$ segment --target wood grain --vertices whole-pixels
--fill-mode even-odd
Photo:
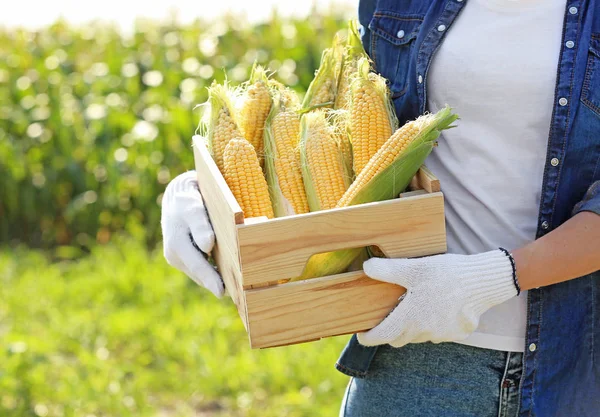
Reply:
[[[246,296],[251,344],[252,348],[263,348],[304,342],[330,336],[353,333],[369,329],[377,325],[397,304],[399,298],[406,290],[399,286],[370,279],[361,271],[304,281],[292,282],[267,288],[246,291]]]
[[[433,193],[386,201],[274,219],[263,223],[238,226],[238,232],[243,279],[242,286],[248,288],[253,285],[299,276],[308,260],[314,254],[349,248],[365,247],[373,245],[378,246],[387,257],[412,257],[429,255],[446,252],[443,194]]]

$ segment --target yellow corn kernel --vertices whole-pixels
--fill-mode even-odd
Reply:
[[[246,218],[265,216],[272,219],[274,215],[269,193],[268,186],[259,163],[254,147],[246,140],[241,138],[235,138],[230,140],[225,149],[223,158],[224,166],[224,177],[234,196],[240,205]]]
[[[354,171],[357,176],[366,165],[370,159],[393,133],[397,126],[397,120],[391,103],[385,78],[370,72],[370,65],[368,59],[362,58],[357,63],[358,69],[351,86],[351,102],[349,128],[353,152]]]
[[[224,85],[213,84],[209,89],[209,95],[210,111],[209,118],[203,123],[203,133],[207,135],[209,149],[218,168],[223,172],[223,153],[227,144],[234,137],[242,137],[236,121],[232,105],[230,100],[228,87]]]
[[[314,111],[303,116],[302,123],[301,144],[302,148],[301,152],[306,191],[311,211],[330,209],[334,207],[347,189],[347,181],[341,153],[336,141],[334,131],[327,121],[323,111]]]
[[[360,80],[353,84],[352,93],[352,103],[350,117],[350,132],[352,140],[353,152],[353,164],[355,173],[359,174],[371,158],[379,149],[391,135],[393,131],[388,114],[385,101],[386,97],[382,96],[371,80],[373,77],[369,76],[368,80]]]
[[[226,146],[231,139],[241,136],[239,131],[228,109],[222,108],[219,112],[216,127],[215,125],[213,144],[212,148],[215,161],[219,169],[223,170],[223,154]]]
[[[291,204],[295,214],[307,213],[309,210],[307,198],[305,193],[301,167],[300,152],[298,145],[300,129],[300,121],[296,112],[290,111],[283,111],[276,114],[271,121],[271,129],[275,147],[274,163],[276,173],[281,191],[286,200]]]
[[[250,81],[252,84],[246,90],[240,114],[240,127],[244,136],[254,147],[257,153],[262,168],[263,165],[264,152],[263,139],[264,125],[270,111],[272,102],[269,87],[269,82],[265,70],[260,66],[255,66],[252,71]]]

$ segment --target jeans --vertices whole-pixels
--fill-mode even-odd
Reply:
[[[379,347],[365,378],[351,378],[340,411],[340,417],[514,417],[518,416],[519,386],[522,370],[522,353],[507,352],[484,349],[453,343],[422,343],[407,345],[401,348],[393,348],[388,345]]]

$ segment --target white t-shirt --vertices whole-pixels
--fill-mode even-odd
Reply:
[[[445,131],[426,163],[440,180],[445,197],[448,247],[448,253],[474,254],[502,247],[512,251],[535,239],[546,151],[552,112],[566,0],[470,0],[447,33],[442,45],[433,58],[428,77],[428,108],[432,113],[449,103],[460,117],[458,128]],[[485,348],[508,351],[523,351],[525,342],[527,293],[518,296],[483,313],[477,331],[461,343]]]

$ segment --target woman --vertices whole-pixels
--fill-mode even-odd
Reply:
[[[339,415],[348,416],[600,416],[600,155],[600,2],[594,0],[362,0],[359,9],[362,41],[378,72],[389,79],[397,115],[402,123],[449,103],[461,117],[458,128],[445,132],[426,163],[440,180],[446,197],[448,254],[418,259],[371,259],[363,267],[370,277],[407,287],[407,295],[382,323],[370,331],[352,337],[336,367],[352,377]],[[220,296],[223,285],[205,260],[193,248],[189,233],[202,252],[210,251],[214,240],[192,172],[176,178],[165,193],[163,221],[166,260]]]

